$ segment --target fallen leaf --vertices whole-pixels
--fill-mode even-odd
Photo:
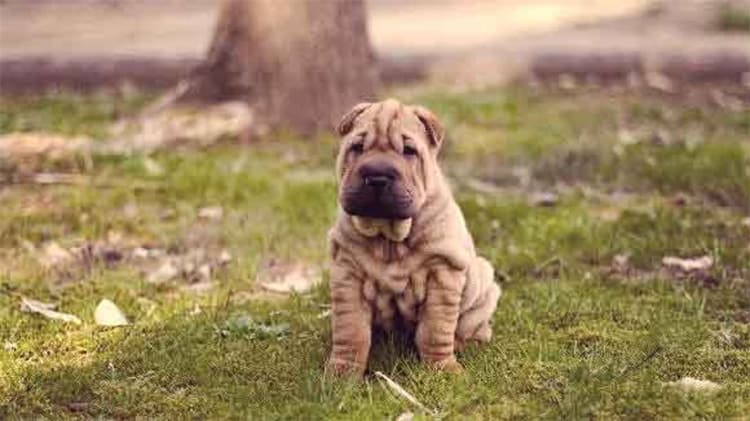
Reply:
[[[198,210],[198,216],[203,219],[210,220],[221,220],[223,217],[223,208],[220,206],[211,206],[207,207],[203,207]]]
[[[156,270],[148,274],[146,278],[147,282],[157,284],[161,283],[166,282],[173,279],[178,276],[180,272],[178,268],[169,260],[165,260]]]
[[[212,272],[211,266],[208,264],[203,264],[198,267],[197,271],[198,275],[203,282],[205,282],[210,281]]]
[[[222,251],[219,257],[219,263],[223,265],[225,265],[232,261],[232,255],[226,250],[222,250]]]
[[[622,213],[622,209],[614,206],[601,205],[603,206],[594,206],[587,209],[588,213],[592,216],[606,222],[613,222],[617,221],[620,217]]]
[[[414,414],[411,412],[403,412],[405,413],[401,413],[395,420],[396,421],[412,421],[414,418]]]
[[[51,268],[60,266],[71,261],[74,257],[72,253],[59,245],[59,244],[53,241],[45,244],[40,254],[37,255],[37,260],[46,268]]]
[[[128,325],[129,323],[123,312],[111,301],[107,299],[102,299],[95,309],[94,318],[97,325],[106,326],[121,326]]]
[[[142,162],[144,170],[148,175],[153,176],[160,176],[165,173],[165,169],[156,161],[149,157],[145,157]]]
[[[134,249],[133,249],[131,253],[132,257],[136,258],[145,259],[149,257],[149,251],[146,249],[142,247],[138,247]]]
[[[533,206],[544,207],[552,207],[557,205],[559,201],[559,197],[557,194],[549,192],[539,192],[532,195],[530,202]]]
[[[22,297],[21,307],[21,311],[40,314],[50,319],[60,320],[66,322],[71,322],[77,324],[82,324],[81,320],[76,316],[70,314],[54,311],[56,305]]]
[[[617,133],[618,139],[618,143],[626,146],[633,145],[639,143],[640,139],[632,133],[633,132],[625,128],[620,128]]]
[[[670,256],[662,258],[662,264],[669,268],[680,270],[686,272],[704,271],[710,269],[714,262],[712,257],[708,256],[704,256],[697,258],[686,259]]]
[[[625,268],[628,266],[630,257],[628,254],[618,254],[614,256],[613,261],[613,265],[618,268]]]
[[[689,392],[714,392],[721,388],[721,385],[711,381],[698,379],[691,377],[684,377],[679,380],[665,383],[667,386],[676,387]]]
[[[22,298],[22,311],[24,305],[28,307],[38,308],[48,310],[54,310],[57,308],[57,304],[51,303],[42,302],[37,300],[26,298]]]
[[[141,247],[136,247],[131,251],[131,255],[133,258],[144,259],[154,258],[164,256],[165,252],[161,249]]]
[[[645,75],[646,84],[650,87],[661,91],[670,92],[674,90],[674,85],[671,79],[663,74],[658,72],[647,72]]]
[[[299,264],[286,266],[279,265],[268,271],[273,273],[267,275],[267,280],[260,283],[261,287],[269,291],[280,293],[304,293],[310,291],[313,287],[321,282],[321,275],[319,270]]]

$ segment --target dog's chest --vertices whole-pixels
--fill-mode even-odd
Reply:
[[[364,298],[370,304],[373,311],[373,320],[375,324],[387,329],[391,328],[397,316],[407,323],[415,323],[418,318],[419,307],[424,301],[426,294],[427,270],[419,269],[405,276],[366,276],[362,285]]]

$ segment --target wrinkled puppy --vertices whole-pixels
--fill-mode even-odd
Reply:
[[[371,341],[371,327],[379,326],[387,330],[397,326],[412,329],[421,359],[434,367],[450,371],[462,370],[453,352],[468,342],[487,342],[491,336],[490,321],[500,295],[500,289],[493,279],[493,269],[485,259],[477,256],[462,214],[436,161],[444,136],[443,128],[431,112],[419,106],[406,106],[390,98],[384,102],[359,104],[342,118],[337,131],[342,137],[337,163],[340,208],[336,222],[329,234],[330,261],[330,285],[332,301],[332,349],[327,369],[336,373],[352,372],[360,377],[366,368]]]

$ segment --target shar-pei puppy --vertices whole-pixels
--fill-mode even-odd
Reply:
[[[339,183],[339,211],[335,224],[329,233],[330,267],[330,286],[332,302],[332,349],[328,363],[329,372],[362,375],[367,365],[373,327],[407,329],[412,332],[421,359],[433,367],[449,371],[461,371],[454,352],[470,342],[487,342],[491,337],[491,319],[501,292],[493,277],[493,269],[487,261],[477,255],[461,211],[455,202],[437,159],[445,132],[435,116],[423,107],[405,105],[392,99],[377,103],[363,103],[356,106],[342,118],[338,128],[341,139],[336,171]]]

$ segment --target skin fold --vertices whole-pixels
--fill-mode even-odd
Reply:
[[[454,354],[469,342],[488,342],[492,333],[490,323],[501,292],[494,279],[492,266],[483,258],[478,256],[461,212],[438,165],[437,156],[444,137],[443,127],[431,112],[419,106],[408,106],[392,99],[381,102],[359,104],[342,118],[338,131],[342,137],[337,163],[337,176],[339,183],[339,209],[336,221],[329,233],[329,241],[332,311],[332,348],[327,370],[337,374],[352,373],[360,377],[367,367],[373,326],[385,329],[403,328],[413,333],[421,359],[430,366],[450,371],[462,370]]]

